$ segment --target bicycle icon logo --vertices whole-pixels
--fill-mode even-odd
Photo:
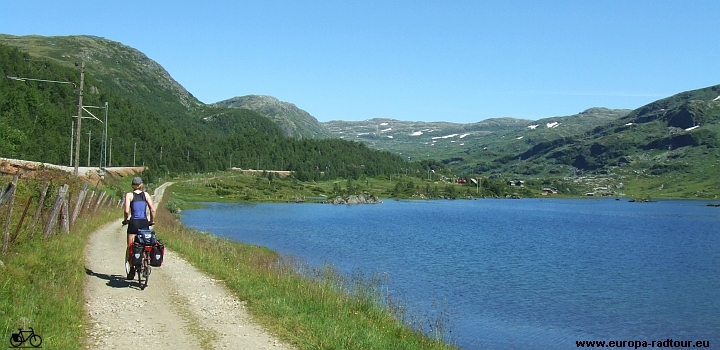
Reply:
[[[29,348],[31,347],[36,348],[40,348],[42,343],[42,339],[40,335],[36,334],[35,333],[32,327],[30,327],[29,330],[24,330],[20,327],[18,333],[13,333],[11,336],[10,343],[13,348]],[[20,346],[28,340],[31,346]]]

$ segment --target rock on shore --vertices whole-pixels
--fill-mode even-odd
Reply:
[[[381,199],[374,195],[365,193],[362,193],[357,195],[351,195],[346,199],[342,197],[338,196],[334,198],[331,202],[333,204],[373,204],[382,203]]]

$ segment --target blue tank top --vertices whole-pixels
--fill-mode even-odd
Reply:
[[[130,204],[131,219],[147,219],[146,210],[147,203],[145,199],[145,192],[137,193],[133,191],[133,198]]]

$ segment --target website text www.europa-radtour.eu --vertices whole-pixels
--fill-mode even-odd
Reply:
[[[710,348],[710,340],[681,340],[667,339],[665,340],[653,340],[649,341],[639,340],[613,340],[609,341],[587,340],[576,341],[576,347],[585,347],[596,348],[600,347],[617,348],[632,348],[636,349],[641,348]]]

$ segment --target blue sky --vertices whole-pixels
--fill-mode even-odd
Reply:
[[[248,94],[270,95],[304,109],[321,121],[338,120],[361,120],[378,117],[412,121],[447,121],[468,123],[496,117],[535,119],[575,114],[591,107],[634,108],[680,92],[720,84],[720,5],[717,0],[673,1],[598,0],[538,1],[271,1],[149,1],[26,0],[3,2],[0,6],[0,33],[15,35],[97,35],[136,48],[163,66],[175,79],[202,102],[211,103]]]

